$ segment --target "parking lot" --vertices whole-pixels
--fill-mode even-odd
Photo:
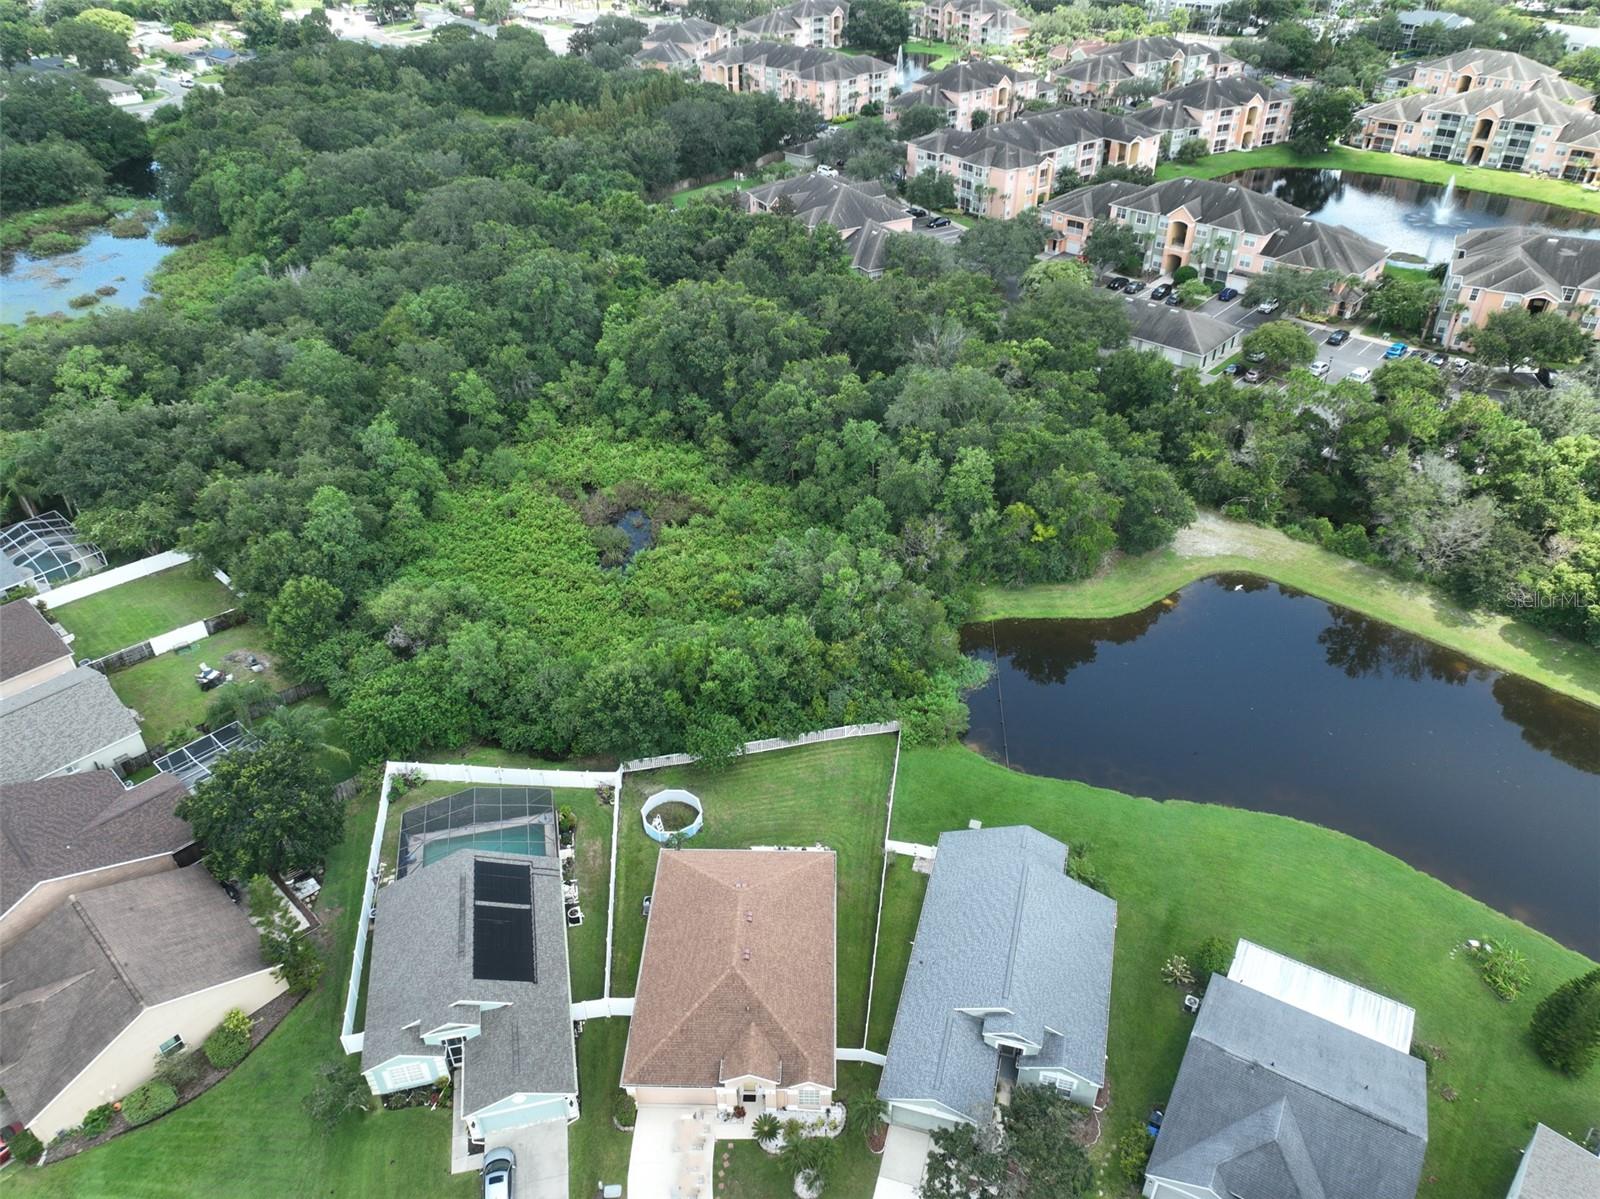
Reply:
[[[933,216],[915,218],[913,222],[913,232],[934,238],[947,244],[953,244],[958,241],[965,231],[965,226],[953,221],[947,226],[940,228],[930,228],[928,224],[930,219],[935,219],[937,213]]]

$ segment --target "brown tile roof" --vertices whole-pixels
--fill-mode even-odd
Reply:
[[[646,940],[622,1076],[623,1085],[709,1087],[750,1074],[787,1087],[811,1082],[831,1088],[834,1083],[835,1015],[835,855],[830,851],[672,850],[660,852]]]
[[[8,679],[27,672],[56,659],[72,654],[70,648],[32,604],[23,599],[0,605],[0,679]]]

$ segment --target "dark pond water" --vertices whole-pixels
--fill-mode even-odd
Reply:
[[[967,744],[1029,773],[1080,780],[1136,795],[1210,802],[1296,817],[1361,838],[1593,957],[1600,957],[1600,711],[1516,677],[1500,674],[1398,629],[1254,578],[1226,577],[1196,583],[1160,604],[1117,619],[1001,621],[963,629],[965,650],[998,665],[994,679],[968,698],[973,718]]]
[[[1551,205],[1487,193],[1454,189],[1445,205],[1445,185],[1344,171],[1289,168],[1251,170],[1230,175],[1227,180],[1282,199],[1308,211],[1317,220],[1343,225],[1388,246],[1393,252],[1414,255],[1431,263],[1447,261],[1457,234],[1472,229],[1522,225],[1586,237],[1600,237],[1600,217]]]
[[[147,277],[174,247],[158,245],[152,237],[119,240],[102,228],[93,232],[84,246],[73,253],[37,258],[24,254],[7,257],[0,271],[0,323],[20,324],[30,315],[91,312],[104,307],[135,307],[148,294]],[[116,293],[101,300],[95,307],[83,310],[69,309],[68,300],[94,291],[103,286],[116,287]]]
[[[649,516],[639,509],[630,509],[620,517],[615,526],[628,537],[629,545],[627,556],[628,561],[640,551],[649,547],[652,541],[653,529]]]

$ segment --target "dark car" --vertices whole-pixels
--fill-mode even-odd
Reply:
[[[1134,295],[1144,290],[1146,285],[1142,280],[1130,280],[1123,290],[1127,295]]]
[[[1435,367],[1440,368],[1444,367],[1448,360],[1444,354],[1440,353],[1434,353],[1428,358],[1429,364]]]
[[[1174,286],[1170,283],[1161,283],[1152,289],[1150,295],[1151,299],[1157,301],[1163,300],[1174,291]]]
[[[1231,287],[1223,287],[1217,294],[1217,299],[1226,302],[1232,301],[1238,298],[1241,294],[1238,290]]]
[[[931,219],[927,222],[927,228],[933,229],[937,229],[949,227],[952,223],[950,218],[942,216],[938,216]]]
[[[928,216],[928,210],[919,206],[913,205],[907,207],[905,211],[914,218],[923,218]]]
[[[1348,330],[1338,329],[1330,333],[1326,339],[1326,344],[1332,346],[1338,346],[1344,344],[1349,340],[1350,334]]]
[[[1114,291],[1123,291],[1128,285],[1130,281],[1125,277],[1118,276],[1110,278],[1105,285],[1107,289]]]
[[[1168,306],[1179,306],[1182,302],[1182,298],[1175,290],[1165,297],[1164,303]]]

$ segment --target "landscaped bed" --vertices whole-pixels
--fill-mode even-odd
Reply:
[[[793,1177],[778,1156],[767,1153],[752,1140],[720,1141],[715,1146],[713,1189],[714,1199],[794,1199]],[[839,1199],[862,1199],[873,1194],[882,1158],[871,1151],[859,1128],[851,1126],[837,1136],[838,1155],[822,1195]],[[880,1068],[862,1063],[839,1063],[835,1096],[847,1103],[853,1096],[875,1093]]]
[[[79,660],[97,658],[140,643],[152,637],[219,614],[235,606],[235,598],[217,579],[190,566],[181,566],[129,582],[50,610],[51,616],[76,636],[71,650]]]

